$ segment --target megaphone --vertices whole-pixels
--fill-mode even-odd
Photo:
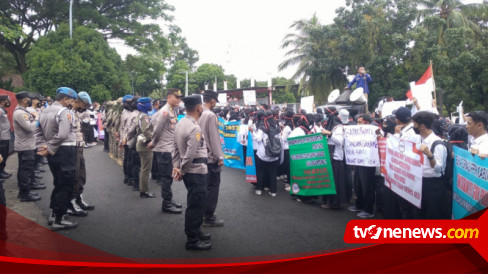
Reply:
[[[329,94],[328,99],[328,103],[332,103],[336,101],[340,95],[340,91],[337,89],[334,90]]]
[[[351,94],[349,98],[350,101],[354,103],[365,103],[367,100],[363,93],[364,91],[365,90],[361,87],[356,89],[351,93]]]

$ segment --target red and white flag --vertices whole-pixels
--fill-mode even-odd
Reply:
[[[435,89],[435,84],[434,80],[432,64],[431,64],[420,79],[414,84],[417,85],[432,85],[432,91],[436,90]],[[413,95],[412,90],[409,90],[406,94],[406,95],[409,99],[413,99],[414,96]]]

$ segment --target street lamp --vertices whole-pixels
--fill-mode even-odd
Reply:
[[[73,0],[70,0],[69,16],[69,23],[70,35],[70,39],[72,39],[72,12]]]

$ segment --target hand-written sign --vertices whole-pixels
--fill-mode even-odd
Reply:
[[[344,130],[345,146],[344,146],[346,161],[348,165],[372,167],[380,166],[380,161],[378,151],[378,144],[376,131],[378,127],[371,125],[357,125],[355,126],[344,126]]]

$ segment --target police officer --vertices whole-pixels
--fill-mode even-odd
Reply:
[[[82,197],[85,184],[86,184],[86,168],[83,153],[85,143],[81,127],[80,117],[80,113],[84,113],[92,103],[91,99],[87,92],[81,91],[78,96],[73,105],[74,132],[75,132],[77,139],[76,141],[77,145],[76,174],[76,178],[67,213],[76,216],[87,216],[87,210],[92,210],[96,207],[85,202]]]
[[[130,106],[131,112],[127,119],[124,138],[123,143],[127,145],[129,154],[128,165],[129,184],[132,188],[133,191],[139,191],[139,176],[141,164],[140,158],[138,153],[136,150],[136,145],[137,119],[141,112],[137,108],[137,102],[140,97],[136,95],[130,102]]]
[[[148,186],[149,174],[151,171],[153,160],[153,154],[152,150],[148,149],[147,145],[152,138],[153,126],[150,121],[148,113],[151,109],[151,98],[144,97],[137,100],[137,109],[139,113],[136,124],[137,124],[136,135],[136,149],[139,154],[140,161],[139,182],[140,197],[145,198],[154,198],[157,196],[153,193],[148,191]]]
[[[7,213],[6,208],[6,201],[5,192],[3,187],[3,183],[4,181],[2,178],[0,181],[0,254],[5,254],[1,248],[5,249],[5,243],[8,238],[6,227],[6,217]],[[0,162],[4,161],[3,157],[0,154]]]
[[[209,241],[212,235],[204,233],[200,230],[206,205],[207,179],[207,150],[202,132],[197,122],[203,111],[201,97],[200,95],[194,95],[183,98],[187,115],[176,125],[175,134],[176,147],[173,156],[173,175],[176,181],[182,179],[188,191],[187,200],[187,208],[185,214],[185,232],[187,236],[186,249],[193,250],[206,250],[211,248],[211,243],[206,241]]]
[[[5,169],[6,163],[8,156],[10,140],[10,132],[11,126],[7,114],[6,108],[10,107],[11,103],[8,95],[0,95],[0,154],[3,158],[3,160],[0,164],[0,179],[6,179],[11,178],[12,174],[6,172]]]
[[[130,181],[130,171],[129,173],[130,165],[129,167],[130,159],[129,145],[126,142],[126,133],[128,125],[128,121],[130,117],[133,110],[131,104],[133,99],[133,95],[125,95],[122,102],[123,104],[123,110],[120,117],[120,125],[119,130],[117,133],[120,139],[119,148],[123,148],[123,165],[124,179],[124,183],[128,185],[132,185]]]
[[[67,229],[77,227],[78,223],[69,219],[66,213],[72,192],[76,174],[76,161],[77,157],[76,136],[73,129],[73,119],[72,114],[69,109],[77,98],[77,94],[73,89],[66,87],[59,87],[56,92],[55,102],[41,113],[39,120],[39,126],[36,131],[38,154],[47,156],[49,166],[53,176],[54,186],[52,193],[50,207],[52,211],[47,223],[51,223],[53,230]]]
[[[31,193],[30,190],[32,187],[32,180],[34,172],[34,163],[36,143],[35,133],[36,125],[35,119],[32,113],[28,112],[26,108],[32,105],[32,99],[35,95],[26,91],[16,93],[16,97],[18,104],[13,115],[14,130],[15,138],[14,147],[18,154],[18,160],[19,160],[17,177],[19,189],[19,194],[18,196],[22,202],[33,201],[37,201],[41,199],[36,193]]]
[[[207,177],[207,204],[204,217],[203,226],[208,227],[216,227],[224,225],[224,221],[217,219],[214,213],[218,202],[219,190],[221,180],[220,177],[221,166],[223,165],[223,154],[218,127],[218,119],[216,115],[213,111],[218,100],[218,93],[210,90],[205,90],[203,96],[205,105],[203,107],[203,112],[198,122],[206,142],[208,156],[207,161],[208,174]]]
[[[35,189],[44,189],[45,187],[43,183],[41,183],[40,179],[42,179],[42,161],[43,157],[39,155],[38,155],[35,150],[34,156],[35,154],[34,163],[34,171],[31,178],[31,186],[33,185],[37,186],[41,185],[42,187],[43,188],[35,187]],[[36,125],[37,123],[42,106],[41,99],[42,95],[38,93],[32,93],[32,99],[31,97],[32,102],[30,106],[25,109],[32,114],[35,120]]]
[[[167,102],[156,115],[158,115],[154,125],[154,128],[152,140],[148,145],[148,149],[153,149],[157,158],[158,169],[159,173],[159,179],[161,183],[161,191],[163,200],[162,205],[162,211],[167,213],[176,214],[181,214],[182,210],[181,209],[182,205],[174,201],[171,188],[173,179],[172,176],[172,156],[175,146],[175,139],[174,137],[175,127],[177,123],[177,114],[175,108],[179,105],[182,95],[180,89],[168,89],[167,96]]]

